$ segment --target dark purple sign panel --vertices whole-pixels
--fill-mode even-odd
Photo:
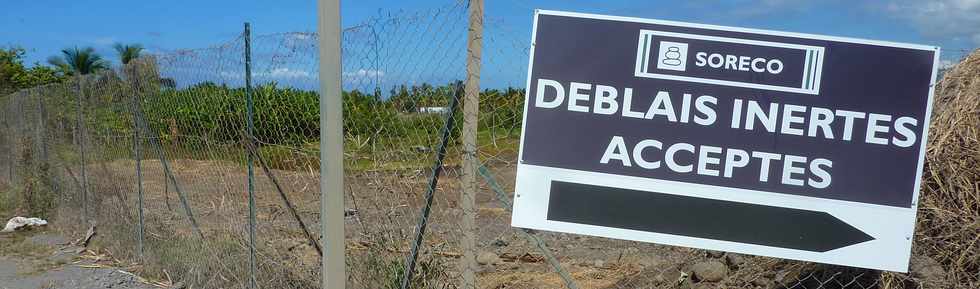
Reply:
[[[699,28],[547,15],[539,15],[525,121],[522,161],[526,164],[696,183],[900,207],[911,207],[918,172],[934,63],[937,51]]]

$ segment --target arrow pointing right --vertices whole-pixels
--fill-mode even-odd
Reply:
[[[824,252],[876,239],[866,233],[825,212],[796,209],[651,192],[558,181],[552,181],[547,219],[549,220],[710,239],[818,252]]]

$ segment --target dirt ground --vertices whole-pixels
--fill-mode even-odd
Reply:
[[[671,288],[676,285],[701,283],[705,286],[724,286],[746,288],[770,288],[778,282],[788,288],[806,282],[809,264],[675,247],[548,232],[531,232],[527,235],[510,226],[510,209],[501,203],[488,185],[481,180],[481,191],[478,197],[478,254],[482,255],[479,288],[563,288],[565,283],[547,261],[540,245],[527,236],[538,237],[581,288]],[[363,171],[346,175],[347,239],[348,257],[383,253],[387,259],[401,263],[409,248],[424,200],[429,170],[420,169],[395,171]],[[247,211],[247,179],[243,168],[231,162],[191,160],[178,160],[171,163],[171,168],[206,236],[230,231],[237,235],[245,226]],[[260,169],[256,169],[256,192],[259,246],[278,257],[262,259],[291,266],[300,271],[316,272],[319,257],[287,210],[273,185]],[[458,204],[460,187],[458,167],[449,166],[440,179],[422,253],[441,266],[443,280],[458,280],[457,260],[460,254],[458,241],[462,233],[457,222],[461,215]],[[165,185],[164,173],[158,161],[145,161],[143,170],[147,219],[166,223],[189,237],[193,235],[172,185]],[[319,239],[319,194],[317,172],[311,169],[294,171],[272,170],[283,189],[312,233]],[[115,180],[134,180],[133,161],[124,160],[94,166],[93,174],[108,173]],[[378,269],[352,261],[349,269],[353,288],[370,287]],[[710,282],[693,275],[695,264],[722,263],[726,271],[723,279]],[[490,169],[506,192],[510,192],[516,170],[512,164],[496,163]]]
[[[104,288],[125,289],[140,289],[161,288],[146,283],[131,273],[110,264],[115,261],[99,259],[99,254],[69,244],[69,240],[52,230],[44,230],[29,232],[0,233],[0,271],[0,289],[100,289]]]

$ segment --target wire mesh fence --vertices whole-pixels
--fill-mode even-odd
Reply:
[[[197,288],[318,288],[320,281],[319,151],[318,38],[315,33],[283,33],[255,36],[245,34],[212,47],[148,55],[117,68],[73,77],[62,83],[25,90],[0,98],[0,189],[7,189],[0,210],[56,219],[58,227],[78,238],[93,226],[99,233],[91,248],[149,280],[170,284],[181,282]],[[467,3],[459,2],[443,7],[419,12],[386,13],[342,31],[346,237],[350,288],[399,288],[422,219],[427,223],[410,283],[411,288],[606,288],[928,288],[905,275],[816,264],[565,234],[510,228],[510,212],[524,101],[523,82],[526,73],[527,43],[492,18],[485,21],[483,83],[495,84],[481,92],[477,136],[479,167],[476,219],[477,284],[462,284],[461,170],[463,155],[460,139],[463,114],[453,109],[466,74]],[[444,159],[438,156],[442,142],[446,142]],[[246,54],[251,56],[250,73],[246,72]],[[458,126],[443,133],[451,120]],[[249,129],[248,117],[254,118],[254,128]]]

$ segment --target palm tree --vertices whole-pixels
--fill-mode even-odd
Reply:
[[[62,57],[53,56],[48,59],[48,63],[56,67],[66,75],[85,75],[107,69],[109,68],[109,63],[96,53],[92,47],[88,47],[81,49],[76,47],[72,49],[62,49]]]
[[[119,55],[121,63],[124,65],[128,64],[132,60],[139,58],[141,53],[145,49],[139,44],[128,44],[124,45],[119,43],[117,43],[113,46]]]

